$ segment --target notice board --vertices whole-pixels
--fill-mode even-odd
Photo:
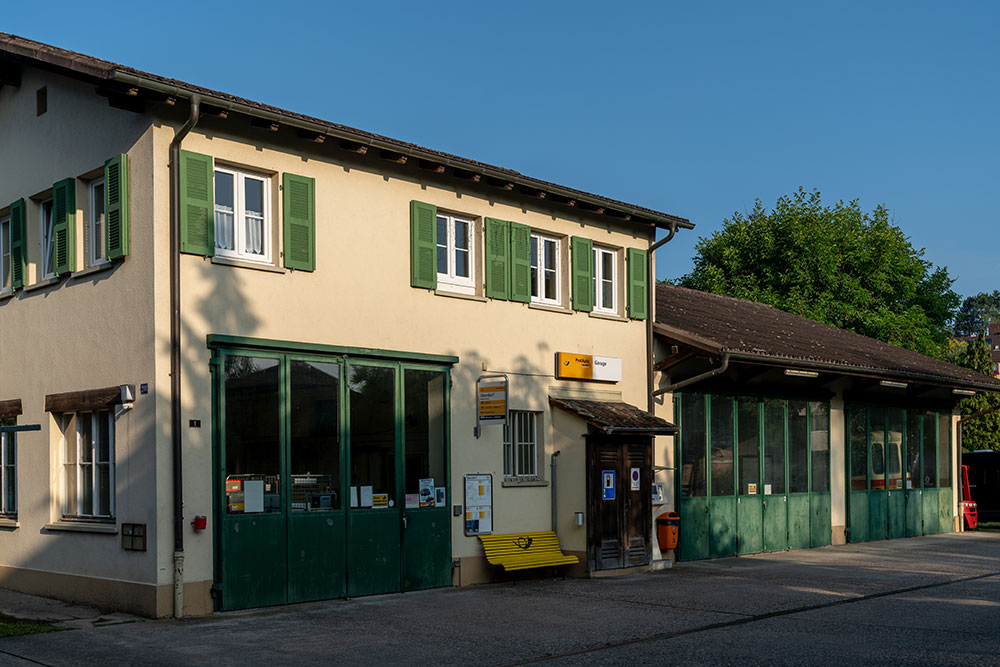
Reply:
[[[464,475],[465,499],[465,535],[470,536],[492,534],[492,475],[475,473]]]

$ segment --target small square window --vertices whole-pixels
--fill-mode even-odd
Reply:
[[[270,178],[262,175],[217,166],[214,173],[215,187],[215,243],[217,255],[251,261],[266,263],[271,261]]]
[[[475,293],[474,272],[474,235],[475,225],[471,220],[438,212],[436,220],[437,268],[437,283],[440,288],[452,291],[471,294]]]
[[[503,438],[504,454],[504,479],[519,480],[535,480],[540,479],[538,472],[538,446],[537,413],[524,411],[510,411],[508,424],[504,426]]]
[[[531,281],[531,302],[557,306],[561,305],[560,288],[561,277],[560,260],[560,239],[532,232],[530,239]]]

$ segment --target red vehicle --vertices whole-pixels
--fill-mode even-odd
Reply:
[[[976,502],[972,500],[970,490],[968,474],[969,466],[965,464],[961,465],[962,481],[962,512],[967,530],[975,530],[977,525],[977,506]]]

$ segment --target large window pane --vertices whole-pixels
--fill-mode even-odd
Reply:
[[[934,413],[925,413],[922,415],[923,427],[922,440],[923,488],[935,488],[938,486],[937,479],[937,455],[936,446],[937,426],[936,421],[937,415]]]
[[[868,480],[867,476],[868,460],[867,420],[868,412],[867,408],[858,406],[851,406],[848,412],[850,443],[850,461],[851,491],[868,490]]]
[[[788,401],[788,455],[789,493],[805,493],[809,492],[808,481],[808,457],[809,435],[808,430],[807,403],[800,401]]]
[[[364,508],[372,507],[376,499],[381,504],[382,496],[387,496],[386,505],[393,508],[399,500],[396,496],[395,465],[396,440],[395,403],[395,372],[393,368],[351,365],[349,376],[350,408],[350,505]]]
[[[905,485],[906,489],[921,488],[922,479],[920,454],[921,444],[921,419],[919,413],[909,409],[906,419],[906,480]]]
[[[340,364],[294,360],[290,365],[290,413],[291,511],[307,511],[341,509],[340,486],[340,445],[339,398]]]
[[[276,359],[247,357],[231,355],[225,358],[225,420],[226,476],[225,491],[229,513],[279,512],[281,508],[279,427],[279,365]]]
[[[952,484],[951,429],[951,417],[947,414],[939,414],[938,418],[939,488],[951,488]]]
[[[733,399],[728,397],[711,396],[711,460],[712,482],[711,492],[713,496],[731,496],[734,492],[734,461],[733,457],[734,445]]]
[[[881,408],[869,408],[870,428],[870,489],[885,489],[885,410]]]
[[[746,495],[758,494],[762,491],[759,486],[760,469],[759,430],[759,402],[754,399],[739,399],[738,404],[739,478],[739,493]]]
[[[785,421],[784,400],[769,399],[764,401],[764,418],[765,422],[764,439],[764,493],[779,494],[785,494]]]
[[[418,494],[420,507],[435,506],[438,495],[443,495],[446,484],[445,374],[439,371],[404,370],[405,430],[404,434],[405,460],[405,493]],[[441,497],[442,505],[448,501]],[[431,480],[422,485],[421,480]],[[440,492],[434,493],[440,487]]]
[[[830,491],[829,446],[829,404],[825,402],[810,402],[810,448],[812,473],[811,492],[826,492]]]
[[[700,497],[706,495],[706,461],[705,396],[701,394],[686,393],[681,396],[681,448],[682,452],[681,483],[683,497]]]
[[[888,408],[887,413],[887,454],[886,461],[887,489],[894,490],[903,488],[902,468],[903,446],[903,411],[899,408]]]

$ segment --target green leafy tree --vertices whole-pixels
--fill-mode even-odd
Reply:
[[[945,268],[933,267],[890,220],[886,207],[882,204],[869,214],[861,210],[857,201],[824,206],[819,192],[801,189],[778,200],[773,210],[767,210],[759,199],[750,213],[734,213],[717,233],[698,241],[693,271],[679,280],[683,286],[770,304],[783,310],[936,357],[944,357],[948,328],[960,299]]]
[[[955,318],[954,330],[957,335],[964,336],[976,336],[986,331],[989,322],[1000,322],[1000,291],[995,290],[991,293],[983,292],[966,298],[962,303]]]
[[[964,451],[973,451],[979,449],[1000,449],[1000,410],[965,422],[962,426],[962,446]],[[993,368],[989,347],[981,333],[978,339],[968,343],[961,365],[972,370],[992,376]],[[1000,395],[980,393],[961,402],[961,416],[965,418],[1000,405]]]

